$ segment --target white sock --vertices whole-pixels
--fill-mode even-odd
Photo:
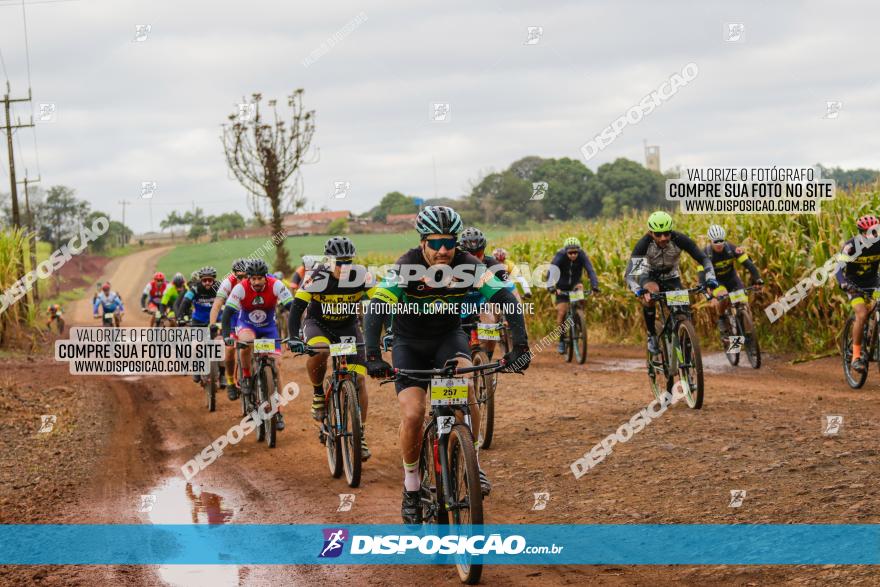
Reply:
[[[418,462],[412,464],[404,463],[404,471],[405,475],[404,482],[405,491],[416,491],[420,489],[421,483],[418,472]]]

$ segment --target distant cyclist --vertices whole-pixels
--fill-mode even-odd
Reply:
[[[575,237],[569,237],[564,240],[563,247],[555,255],[551,264],[559,269],[560,275],[557,282],[549,285],[548,290],[555,295],[555,300],[557,312],[557,325],[561,330],[566,319],[570,305],[568,291],[583,290],[583,274],[586,273],[591,283],[591,288],[594,293],[599,293],[599,284],[597,275],[588,256],[581,246],[580,240]],[[556,350],[562,355],[565,351],[565,343],[561,336]]]
[[[345,236],[334,236],[325,243],[325,254],[335,260],[333,269],[325,265],[314,266],[306,275],[303,285],[297,290],[289,317],[288,329],[291,334],[288,346],[292,352],[302,352],[306,345],[323,349],[320,353],[309,357],[306,365],[309,378],[313,388],[312,417],[319,422],[324,418],[326,406],[325,390],[323,384],[327,368],[330,344],[340,342],[342,337],[351,337],[358,343],[363,344],[363,335],[359,326],[356,312],[351,311],[365,295],[368,287],[365,280],[354,280],[355,275],[366,276],[366,268],[352,263],[357,252],[354,243]],[[363,346],[358,346],[356,354],[347,358],[348,369],[354,372],[360,400],[362,427],[362,460],[367,461],[371,455],[365,439],[365,427],[367,418],[368,402],[366,383],[366,358]],[[343,270],[354,285],[341,285],[340,280]],[[308,307],[308,315],[303,321],[302,316]],[[298,336],[302,326],[303,338]]]
[[[206,266],[195,272],[199,280],[196,285],[189,288],[182,297],[178,306],[180,315],[185,316],[192,312],[190,327],[210,327],[210,335],[212,339],[217,335],[217,328],[210,321],[210,312],[217,294],[218,285],[216,281],[217,272],[214,267]],[[223,367],[221,365],[219,377],[221,388],[226,388],[226,383]],[[200,375],[194,375],[193,380],[198,383],[201,379]]]
[[[289,290],[279,281],[270,275],[266,263],[261,258],[249,262],[247,266],[247,278],[234,286],[227,299],[222,317],[222,332],[226,346],[233,346],[234,340],[231,336],[233,315],[237,315],[236,338],[243,342],[251,342],[257,338],[275,339],[275,351],[271,356],[276,365],[279,381],[283,381],[280,362],[280,342],[275,317],[276,305],[289,306],[293,299]],[[253,346],[241,349],[241,393],[249,393],[253,388],[251,364]],[[280,431],[285,428],[283,417],[279,409],[277,414],[276,429]]]
[[[711,261],[690,237],[682,233],[673,231],[673,218],[665,211],[656,211],[649,216],[647,225],[649,230],[635,245],[625,271],[626,283],[642,303],[645,323],[648,335],[648,352],[657,355],[660,351],[656,333],[656,311],[655,302],[651,300],[650,293],[684,289],[680,278],[679,261],[682,251],[687,252],[692,258],[703,266],[706,286],[711,289],[717,288],[718,284]]]
[[[864,326],[868,318],[869,311],[864,298],[864,292],[880,287],[880,278],[878,278],[878,267],[880,267],[880,240],[878,236],[880,229],[880,219],[873,215],[861,216],[857,221],[858,236],[849,239],[843,246],[838,258],[841,263],[836,275],[840,287],[847,293],[855,318],[852,333],[853,340],[852,369],[861,373],[868,367],[865,359],[861,356]],[[857,245],[856,238],[861,241]]]
[[[492,256],[500,263],[504,264],[510,280],[519,285],[523,291],[523,298],[530,299],[532,294],[529,282],[527,278],[521,274],[519,267],[515,265],[510,258],[506,249],[500,247],[492,250]],[[514,294],[519,297],[518,290],[514,290]]]
[[[392,368],[382,357],[379,350],[382,329],[391,307],[399,302],[426,310],[418,313],[401,312],[395,314],[392,327],[394,338],[392,361],[395,368],[416,369],[442,368],[448,360],[453,359],[462,367],[471,366],[469,345],[457,310],[445,313],[428,311],[428,307],[446,307],[461,302],[471,287],[478,289],[488,301],[513,309],[506,317],[511,329],[513,349],[504,356],[511,370],[525,371],[531,359],[522,308],[500,280],[486,272],[485,266],[475,257],[457,248],[457,238],[462,229],[462,222],[458,213],[446,206],[427,206],[417,215],[416,228],[420,236],[420,245],[404,253],[375,289],[365,319],[365,336],[367,348],[367,372],[372,377],[384,377],[390,374]],[[426,398],[427,382],[401,377],[395,382],[401,418],[399,443],[403,457],[404,479],[402,517],[405,524],[421,524],[420,481],[418,472],[420,449],[427,402]],[[403,270],[418,267],[425,269],[444,266],[466,270],[472,278],[479,276],[474,283],[459,288],[455,281],[431,284]],[[472,430],[479,430],[479,408],[475,400],[472,379],[468,378],[468,387]],[[481,469],[479,473],[482,492],[487,495],[491,489],[488,477]]]
[[[296,269],[292,275],[289,285],[291,291],[295,292],[301,285],[307,271],[311,269],[315,264],[315,260],[313,256],[309,255],[302,255],[302,259],[303,263],[299,266]]]
[[[218,288],[217,293],[210,312],[209,321],[212,324],[216,323],[223,307],[230,293],[235,286],[246,278],[247,260],[242,257],[233,262],[230,274],[223,279]],[[225,375],[228,398],[233,401],[239,398],[239,391],[235,381],[236,354],[233,347],[227,346],[225,350],[224,364],[225,368]],[[232,337],[236,336],[234,330],[236,326],[237,314],[234,314],[231,319],[233,328]]]
[[[101,313],[113,313],[115,326],[120,326],[124,308],[123,301],[116,292],[111,290],[111,286],[109,282],[102,284],[102,291],[97,297],[93,305],[93,313],[96,318],[101,316]]]
[[[57,322],[59,334],[63,334],[64,327],[63,312],[62,308],[60,304],[51,304],[47,309],[47,327],[51,330],[52,323]],[[94,298],[97,299],[97,293]],[[94,306],[94,299],[93,304]]]
[[[173,321],[175,320],[176,316],[174,309],[178,297],[184,294],[186,290],[186,280],[182,273],[176,273],[172,279],[172,287],[166,287],[158,308],[160,314],[167,317]]]
[[[162,297],[167,286],[163,272],[158,272],[154,274],[152,281],[148,282],[142,293],[140,305],[142,310],[151,313],[150,326],[154,326],[156,322],[155,312],[159,309]]]
[[[485,248],[487,244],[487,240],[483,232],[475,227],[469,227],[464,229],[459,237],[459,243],[458,248],[465,252],[469,253],[485,264],[488,268],[505,286],[514,296],[516,292],[515,286],[508,278],[506,266],[491,255],[485,255]],[[465,296],[464,303],[466,308],[481,308],[485,310],[477,313],[469,312],[461,312],[462,325],[472,325],[480,322],[486,324],[496,324],[500,322],[500,317],[494,312],[488,311],[487,301],[479,290],[473,289]],[[492,359],[495,348],[495,341],[482,341],[488,357]]]
[[[742,264],[749,272],[751,276],[751,281],[758,289],[763,283],[759,271],[746,252],[739,246],[726,241],[726,231],[722,226],[713,224],[708,228],[707,235],[711,243],[705,247],[704,252],[712,264],[719,287],[711,292],[713,296],[710,303],[716,313],[718,329],[726,335],[728,330],[728,322],[723,318],[723,314],[730,302],[729,297],[719,301],[718,296],[722,296],[741,289],[745,287],[736,270],[735,263]],[[705,281],[705,272],[701,271],[699,275],[701,283]]]

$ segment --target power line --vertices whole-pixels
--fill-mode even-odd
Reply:
[[[26,61],[28,77],[28,82],[29,90],[31,87],[31,68],[30,64],[29,51],[28,32],[26,16],[25,4],[24,0],[21,0],[22,15],[23,23],[24,35],[25,47]]]

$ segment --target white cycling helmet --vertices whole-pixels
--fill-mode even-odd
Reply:
[[[719,225],[713,224],[708,228],[707,235],[709,239],[713,242],[721,242],[725,240],[726,236],[726,232],[724,228]]]

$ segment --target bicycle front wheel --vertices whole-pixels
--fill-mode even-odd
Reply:
[[[745,338],[745,342],[744,347],[750,364],[752,368],[757,369],[761,368],[761,353],[756,330],[749,311],[746,310],[738,314],[738,319],[740,323],[740,329]]]
[[[216,393],[219,380],[219,366],[217,362],[213,361],[210,364],[210,369],[207,383],[204,387],[206,392],[206,406],[210,412],[214,412],[216,409]]]
[[[452,494],[449,498],[451,505],[451,524],[468,526],[483,524],[482,498],[476,452],[471,431],[465,424],[460,423],[453,426],[449,437],[448,450],[449,477]],[[461,555],[457,560],[456,566],[460,580],[466,584],[478,584],[482,571],[482,564],[473,564],[469,555]]]
[[[442,483],[438,475],[439,463],[435,457],[434,444],[436,437],[434,433],[436,429],[434,424],[429,421],[426,426],[423,436],[420,454],[419,469],[421,481],[421,502],[423,523],[435,523],[444,525],[448,524],[448,512],[446,511]]]
[[[267,365],[262,368],[260,391],[258,395],[258,409],[262,412],[271,412],[271,404],[270,395],[276,391],[276,380],[272,368]],[[267,418],[262,421],[266,443],[269,448],[275,448],[276,444],[276,428],[277,414],[273,414],[271,417]],[[268,406],[264,409],[260,409],[259,407],[264,405]]]
[[[481,449],[487,449],[491,446],[494,430],[494,401],[497,378],[492,374],[485,374],[474,377],[474,394],[480,406],[480,427],[478,436]],[[477,351],[471,354],[474,366],[488,364],[488,357],[484,351]]]
[[[328,401],[325,404],[327,412],[324,421],[327,429],[324,438],[329,470],[334,478],[338,478],[342,475],[343,469],[342,448],[341,446],[339,432],[342,428],[340,421],[341,417],[340,401],[338,392],[330,387],[331,390],[327,397]],[[333,384],[328,376],[325,386],[325,390]]]
[[[693,409],[700,409],[703,403],[704,389],[702,361],[699,344],[693,325],[689,319],[679,321],[677,328],[677,343],[674,349],[678,365],[680,379],[688,406]]]
[[[867,369],[860,373],[852,369],[851,365],[853,356],[852,352],[853,344],[853,329],[855,317],[850,315],[845,324],[841,339],[841,352],[843,363],[844,375],[849,386],[854,389],[858,389],[862,387],[866,381],[867,377]],[[865,341],[865,337],[863,335],[863,345]]]
[[[341,411],[343,436],[341,440],[341,448],[346,479],[350,487],[357,487],[360,483],[362,463],[362,433],[360,411],[356,386],[350,379],[341,382],[339,398],[343,401]]]
[[[574,356],[574,341],[575,343],[574,334],[575,324],[574,317],[576,314],[570,309],[565,323],[566,329],[563,336],[566,344],[566,361],[571,362]]]
[[[576,359],[579,364],[584,364],[587,357],[587,332],[585,320],[581,312],[577,311],[573,313],[574,322],[573,335],[573,343]]]
[[[738,366],[740,359],[740,352],[728,353],[727,350],[730,346],[730,338],[725,336],[719,331],[721,339],[721,344],[729,363],[733,366]],[[736,323],[737,327],[737,331],[731,333],[731,336],[742,335],[743,331],[739,317],[737,317]],[[728,318],[730,309],[722,317],[729,322]]]

